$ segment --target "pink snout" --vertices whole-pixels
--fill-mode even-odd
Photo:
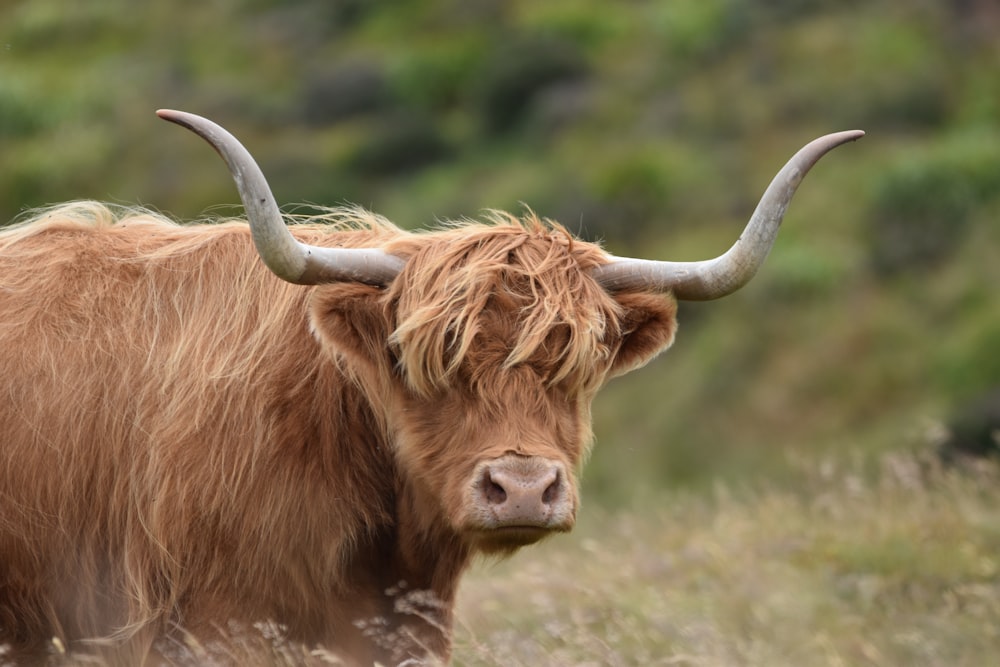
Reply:
[[[471,495],[472,513],[479,529],[534,528],[548,531],[569,530],[575,521],[575,494],[563,464],[541,457],[531,457],[509,454],[497,459],[482,463],[475,470]]]

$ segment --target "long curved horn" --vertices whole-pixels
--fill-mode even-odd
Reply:
[[[161,118],[190,129],[208,142],[224,159],[236,184],[250,224],[254,243],[264,264],[279,277],[291,283],[306,285],[350,281],[382,286],[388,284],[400,271],[404,264],[403,260],[378,249],[354,249],[321,247],[303,244],[292,236],[285,224],[279,209],[262,172],[250,154],[233,135],[215,123],[197,115],[173,110],[157,110],[157,115]]]
[[[670,292],[679,300],[710,300],[728,295],[742,287],[751,280],[765,259],[773,244],[790,200],[807,172],[828,151],[844,143],[864,137],[864,131],[855,130],[826,135],[811,142],[798,151],[778,173],[769,185],[741,236],[726,253],[713,259],[693,262],[676,262],[612,257],[611,263],[594,268],[591,275],[610,292],[634,289]]]

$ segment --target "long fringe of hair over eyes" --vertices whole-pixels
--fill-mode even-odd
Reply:
[[[601,264],[603,254],[596,245],[576,241],[563,227],[529,213],[522,219],[500,212],[491,212],[486,222],[460,222],[432,233],[434,243],[419,234],[388,244],[387,250],[408,257],[404,278],[390,288],[391,311],[397,319],[390,340],[411,387],[425,397],[450,385],[463,364],[471,368],[494,365],[495,359],[475,359],[476,354],[494,354],[491,350],[480,350],[476,342],[500,328],[514,332],[497,370],[528,364],[551,384],[564,384],[572,393],[591,392],[600,384],[612,351],[604,341],[619,335],[620,306],[581,271]],[[503,323],[490,319],[498,312],[514,315],[516,321]],[[507,302],[500,308],[490,308],[499,299]]]

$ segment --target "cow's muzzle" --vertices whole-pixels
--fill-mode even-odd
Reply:
[[[563,464],[543,457],[509,454],[480,464],[474,470],[469,496],[469,528],[489,539],[514,544],[526,544],[536,541],[548,533],[570,530],[575,522],[576,496],[572,480]]]

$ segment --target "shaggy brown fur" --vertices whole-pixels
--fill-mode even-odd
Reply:
[[[156,656],[182,660],[185,635],[211,644],[236,628],[272,621],[288,639],[331,647],[355,665],[449,654],[452,606],[459,577],[475,552],[511,552],[529,540],[479,532],[466,504],[470,476],[477,463],[510,454],[545,457],[577,470],[590,442],[589,403],[606,377],[636,368],[670,345],[675,329],[673,300],[649,294],[607,294],[586,273],[606,259],[600,249],[530,215],[523,221],[499,213],[486,223],[462,223],[428,233],[407,233],[362,210],[336,211],[292,230],[313,245],[377,246],[408,260],[402,274],[386,289],[348,283],[305,288],[282,282],[260,265],[244,223],[180,226],[143,211],[117,211],[87,202],[47,210],[0,234],[0,641],[30,660],[39,660],[51,638],[133,665]]]

